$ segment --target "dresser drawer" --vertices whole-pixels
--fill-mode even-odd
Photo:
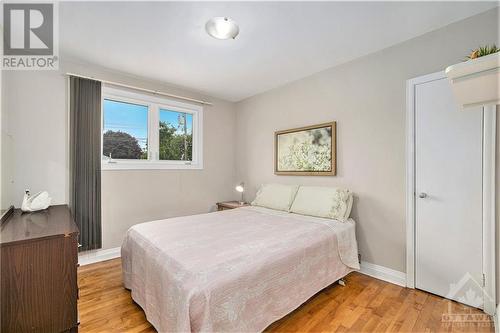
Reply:
[[[0,332],[63,332],[73,329],[77,324],[77,295],[78,231],[66,206],[53,206],[47,211],[29,214],[15,214],[16,221],[7,221],[2,230],[2,239],[0,245],[0,279],[1,283],[0,304]],[[61,219],[54,221],[57,216]]]

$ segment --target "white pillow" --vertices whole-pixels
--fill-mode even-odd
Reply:
[[[293,203],[290,212],[305,215],[329,218],[344,222],[344,221],[348,219],[351,211],[353,199],[352,194],[349,190],[329,187],[307,186],[300,186]]]
[[[291,205],[294,199],[297,192],[299,186],[295,185],[267,184],[263,184],[260,188],[256,195],[255,200],[251,203],[252,205],[264,207],[272,209],[285,211],[289,211]]]

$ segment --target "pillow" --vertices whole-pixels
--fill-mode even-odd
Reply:
[[[353,199],[352,194],[349,190],[328,187],[306,186],[300,186],[293,203],[290,212],[305,215],[329,218],[343,222],[348,219],[351,211]]]
[[[263,184],[260,188],[256,195],[255,200],[251,204],[255,206],[259,206],[288,212],[298,190],[298,186],[296,185],[267,184]]]

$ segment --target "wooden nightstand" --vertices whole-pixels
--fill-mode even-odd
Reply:
[[[219,211],[237,208],[251,205],[248,203],[244,203],[242,204],[238,201],[227,201],[225,202],[220,202],[216,203],[217,207],[218,212]]]

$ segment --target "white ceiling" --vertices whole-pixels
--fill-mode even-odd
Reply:
[[[187,87],[217,97],[232,101],[238,101],[314,73],[401,42],[497,6],[495,2],[319,2],[313,3],[299,2],[64,2],[60,4],[60,43],[61,55],[124,72]],[[205,22],[213,16],[230,16],[240,25],[240,33],[236,40],[217,40],[207,35],[204,29]]]

